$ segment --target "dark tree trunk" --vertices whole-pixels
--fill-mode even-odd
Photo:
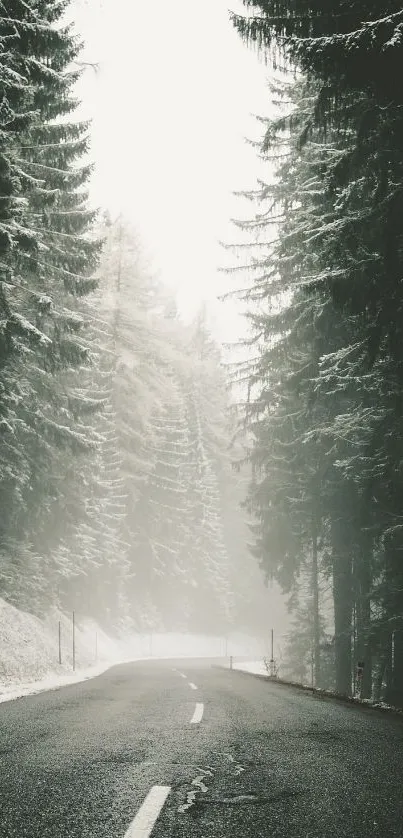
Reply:
[[[380,650],[375,668],[375,672],[373,692],[373,698],[375,702],[380,702],[384,696],[382,694],[382,689],[388,668],[390,655],[389,651],[382,648]]]
[[[403,709],[403,629],[400,628],[393,631],[391,638],[390,671],[390,675],[388,679],[388,685],[385,697],[388,703]]]
[[[319,597],[318,560],[318,539],[316,515],[314,511],[312,522],[312,588],[313,610],[313,659],[314,683],[316,687],[321,687],[321,663],[320,640],[320,620]]]
[[[356,608],[356,643],[355,666],[361,660],[364,665],[360,693],[362,698],[370,698],[372,694],[372,655],[371,632],[371,583],[372,579],[371,566],[371,552],[372,546],[369,542],[365,550],[363,545],[354,564]]]
[[[401,559],[402,544],[396,538],[390,538],[385,548],[385,564],[386,570],[385,577],[386,583],[385,612],[388,622],[389,635],[388,644],[390,649],[388,673],[385,700],[391,704],[403,709],[403,598],[402,594],[403,588],[403,565]]]
[[[336,691],[344,695],[351,695],[352,681],[352,658],[351,641],[352,619],[352,560],[348,552],[339,550],[333,554],[333,591],[335,626],[335,661]]]
[[[390,635],[384,643],[383,656],[383,681],[381,687],[381,700],[392,703],[393,699],[392,694],[393,690],[392,686],[393,676],[393,666],[392,643],[392,635]]]

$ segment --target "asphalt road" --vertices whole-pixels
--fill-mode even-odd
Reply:
[[[0,705],[0,838],[163,838],[382,838],[403,836],[403,723],[398,718],[322,699],[289,688],[273,685],[243,674],[212,668],[209,661],[142,662],[117,666],[93,680]],[[144,802],[152,789],[158,800],[147,800],[148,820],[144,820]]]

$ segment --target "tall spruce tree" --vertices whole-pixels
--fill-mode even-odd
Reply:
[[[7,108],[27,115],[16,131],[3,132],[3,146],[10,170],[16,173],[13,183],[17,194],[17,213],[2,221],[9,244],[3,257],[3,267],[7,280],[3,285],[4,333],[8,335],[8,353],[0,373],[3,421],[1,461],[3,466],[2,499],[4,512],[1,550],[6,557],[17,553],[16,544],[25,542],[41,554],[49,553],[63,533],[71,510],[69,482],[66,471],[66,452],[77,454],[88,450],[87,403],[81,416],[79,393],[69,399],[69,391],[75,384],[73,372],[87,362],[88,350],[79,298],[95,287],[93,276],[100,246],[90,233],[94,215],[87,207],[85,187],[91,169],[79,163],[87,147],[88,126],[68,119],[77,107],[73,89],[79,74],[72,64],[80,52],[80,44],[70,28],[60,24],[67,2],[33,2],[2,3],[1,29],[13,56],[14,66],[22,80],[20,85],[8,91]]]
[[[325,508],[326,533],[333,558],[332,569],[336,600],[344,606],[336,617],[336,635],[341,639],[336,661],[338,688],[347,691],[351,680],[350,657],[352,645],[356,655],[365,655],[365,692],[371,689],[371,655],[383,659],[390,694],[401,703],[403,670],[400,617],[402,606],[399,555],[401,530],[398,509],[402,492],[400,472],[396,465],[401,460],[401,288],[402,228],[400,203],[402,194],[401,93],[393,81],[402,65],[401,27],[402,13],[398,3],[384,3],[375,8],[361,2],[324,4],[297,2],[293,4],[244,2],[254,12],[250,19],[234,16],[234,23],[245,38],[257,40],[261,46],[280,51],[287,60],[302,70],[316,94],[310,114],[298,107],[287,122],[294,145],[294,166],[299,172],[301,151],[314,176],[305,175],[302,193],[305,217],[289,201],[283,205],[298,238],[297,259],[289,258],[289,267],[298,284],[313,298],[313,289],[334,307],[327,333],[317,356],[318,369],[314,391],[326,417],[306,438],[326,440],[336,454],[322,498]],[[377,620],[371,623],[371,607],[377,601]],[[390,662],[392,641],[394,646],[393,666]],[[341,317],[344,325],[341,331],[336,321]],[[293,240],[283,235],[286,244]]]

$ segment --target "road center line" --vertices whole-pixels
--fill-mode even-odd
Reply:
[[[191,689],[196,690],[199,688],[192,682],[189,682],[189,685]]]
[[[172,668],[172,672],[173,671],[180,675],[180,677],[181,677],[185,679],[188,677],[183,673],[177,669],[176,668]]]
[[[200,723],[201,720],[203,715],[204,710],[204,706],[203,703],[196,703],[196,708],[190,723],[192,724],[196,724]]]
[[[149,838],[156,821],[170,792],[171,788],[167,786],[153,786],[144,801],[125,834],[124,838]]]

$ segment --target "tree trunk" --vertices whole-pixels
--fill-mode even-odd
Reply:
[[[385,697],[388,703],[403,709],[403,628],[398,628],[392,632],[391,639],[390,670],[387,689]]]
[[[314,685],[321,688],[321,665],[320,642],[320,620],[319,597],[318,560],[318,540],[316,516],[314,511],[312,522],[312,582],[313,616],[313,657]]]
[[[364,665],[360,694],[362,698],[371,698],[372,692],[372,655],[371,632],[371,601],[370,597],[371,589],[371,546],[369,543],[367,550],[362,549],[354,565],[355,584],[354,585],[356,605],[356,625],[357,637],[355,663],[362,661]]]
[[[333,592],[335,627],[335,661],[336,691],[344,695],[351,695],[352,658],[351,647],[352,603],[352,561],[347,551],[339,551],[333,554]]]
[[[385,549],[386,580],[387,588],[385,599],[385,614],[388,619],[388,625],[390,629],[390,666],[386,701],[403,709],[403,565],[401,557],[401,544],[396,537],[389,539]]]
[[[375,673],[373,691],[373,698],[375,702],[380,702],[382,698],[382,687],[385,674],[388,664],[388,660],[383,649],[381,649],[379,653],[377,661],[375,665]]]
[[[392,634],[390,634],[384,642],[383,655],[383,682],[381,686],[381,700],[385,701],[388,703],[393,703],[393,649]]]

